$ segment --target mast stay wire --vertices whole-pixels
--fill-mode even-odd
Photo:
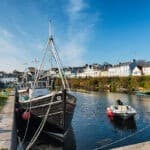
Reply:
[[[68,82],[66,78],[66,76],[63,69],[64,68],[61,62],[61,60],[59,56],[58,52],[57,48],[58,49],[54,41],[53,41],[56,53],[58,57],[60,65],[62,69],[61,69],[63,73],[63,76],[65,80],[66,86],[67,86],[69,91],[70,91],[70,87]]]
[[[52,53],[54,56],[54,58],[57,64],[60,76],[62,80],[63,87],[65,90],[66,86],[62,72],[62,71],[59,60],[57,55],[56,50],[53,43],[53,39],[50,39],[49,41],[52,48],[51,49]],[[54,49],[55,49],[55,50],[54,51]]]
[[[56,61],[57,65],[58,63],[58,68],[60,73],[59,73],[62,79],[62,82],[64,86],[64,90],[65,89],[67,85],[68,90],[70,91],[70,88],[68,82],[64,73],[63,66],[61,62],[61,60],[58,53],[56,45],[53,39],[52,26],[52,20],[50,20],[49,23],[49,37],[51,38],[49,38],[52,45],[51,44],[52,48],[56,49],[54,51],[54,53],[52,49],[52,53],[54,54],[54,58],[55,56],[57,60]]]

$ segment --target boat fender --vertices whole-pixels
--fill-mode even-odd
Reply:
[[[18,112],[20,110],[17,108],[15,108],[15,111]]]
[[[24,120],[28,120],[31,116],[31,113],[26,111],[24,113],[23,111],[22,117]]]
[[[111,109],[111,108],[108,107],[107,110],[107,114],[109,117],[113,117],[114,115]]]

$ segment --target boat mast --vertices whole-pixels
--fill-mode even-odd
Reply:
[[[54,43],[52,32],[52,22],[50,19],[49,26],[49,42],[48,42],[50,46],[50,49],[53,55],[58,67],[59,74],[61,78],[63,86],[63,89],[66,89],[66,86],[63,73],[61,72],[63,72],[61,66],[61,65],[58,54],[57,53],[55,48]]]
[[[52,33],[52,21],[50,19],[49,24],[49,39],[50,37],[53,38]]]

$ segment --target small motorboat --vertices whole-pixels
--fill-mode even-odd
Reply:
[[[128,105],[124,105],[122,101],[121,100],[117,100],[117,104],[115,105],[111,105],[111,106],[107,108],[107,113],[108,117],[114,118],[112,117],[118,117],[123,119],[127,119],[131,117],[134,117],[135,113],[136,115],[136,110],[130,106]]]

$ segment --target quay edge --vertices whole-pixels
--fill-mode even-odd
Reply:
[[[131,145],[121,147],[112,149],[113,150],[146,150],[150,149],[150,141],[146,141],[148,142],[144,142]]]
[[[0,149],[4,149],[15,150],[17,149],[17,138],[15,122],[14,116],[15,117],[14,113],[14,109],[15,99],[14,91],[12,91],[9,96],[6,104],[3,108],[1,112],[0,113],[1,118],[0,123]]]

